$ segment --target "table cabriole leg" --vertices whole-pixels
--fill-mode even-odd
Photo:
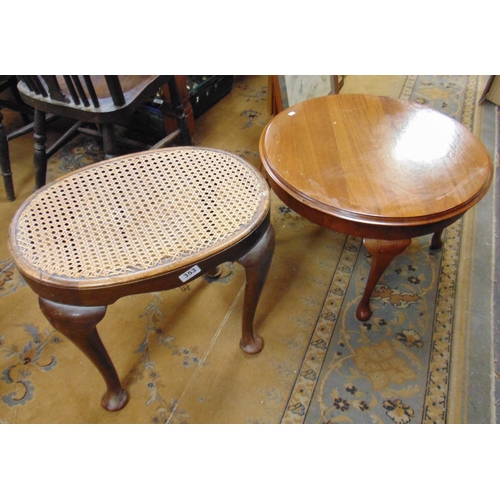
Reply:
[[[433,234],[430,247],[431,250],[438,250],[442,248],[444,244],[444,241],[442,237],[444,230],[445,229],[438,231]]]
[[[121,409],[127,404],[129,397],[127,392],[121,385],[117,372],[98,334],[96,326],[103,318],[106,312],[106,306],[87,307],[67,305],[53,302],[40,297],[39,302],[41,310],[52,326],[63,334],[77,346],[90,360],[97,368],[103,377],[107,387],[107,392],[102,396],[101,404],[107,411],[117,411]]]
[[[361,321],[366,321],[371,317],[372,313],[369,307],[369,301],[372,293],[381,276],[394,258],[405,250],[411,244],[411,239],[395,240],[386,240],[364,239],[363,243],[372,256],[372,262],[366,286],[363,295],[356,311],[356,318]]]
[[[267,230],[263,236],[249,252],[237,260],[240,264],[244,266],[246,273],[246,282],[243,308],[242,331],[242,337],[240,342],[240,346],[243,351],[249,354],[255,354],[259,352],[263,349],[264,343],[263,339],[253,331],[253,324],[255,313],[264,283],[265,283],[272,259],[275,245],[275,238],[273,226],[269,225]]]

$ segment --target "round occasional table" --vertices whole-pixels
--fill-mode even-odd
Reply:
[[[457,121],[437,111],[416,103],[384,97],[353,94],[343,94],[312,99],[288,108],[274,117],[265,128],[260,139],[260,156],[271,186],[283,202],[302,216],[323,227],[363,238],[364,244],[373,257],[366,287],[356,312],[356,317],[363,322],[370,318],[369,299],[378,281],[392,260],[410,244],[412,238],[432,233],[431,249],[439,249],[443,244],[441,232],[482,199],[489,189],[493,175],[493,163],[487,150],[477,137]]]

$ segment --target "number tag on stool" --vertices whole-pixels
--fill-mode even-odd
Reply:
[[[184,273],[179,276],[179,278],[182,282],[186,282],[194,276],[201,272],[201,270],[196,264],[195,266],[191,268]]]

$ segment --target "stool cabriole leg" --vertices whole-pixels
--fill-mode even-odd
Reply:
[[[407,248],[411,244],[411,239],[397,240],[384,240],[364,239],[363,243],[372,256],[372,262],[366,286],[363,295],[356,311],[356,316],[359,321],[366,321],[371,317],[372,313],[369,307],[369,301],[372,293],[376,285],[384,272],[393,259]]]
[[[264,345],[263,339],[253,331],[253,325],[255,313],[262,290],[264,284],[269,270],[273,255],[275,243],[274,229],[270,224],[267,230],[263,236],[249,252],[237,261],[244,266],[246,273],[246,282],[243,308],[242,331],[242,337],[240,342],[240,346],[243,351],[249,354],[255,354],[261,351]]]
[[[98,334],[96,326],[103,318],[106,312],[106,306],[88,307],[75,306],[56,303],[40,297],[39,302],[41,310],[53,327],[62,333],[78,347],[90,360],[97,368],[105,380],[107,390],[101,401],[102,406],[108,411],[117,411],[123,408],[128,401],[128,394],[121,384],[117,372]]]
[[[216,266],[215,268],[208,272],[206,274],[207,277],[214,280],[220,278],[221,274],[222,274],[222,270],[221,266]]]

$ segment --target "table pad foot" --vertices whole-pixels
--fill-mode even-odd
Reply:
[[[431,250],[438,250],[442,248],[444,244],[443,235],[444,229],[433,234],[430,247]]]

